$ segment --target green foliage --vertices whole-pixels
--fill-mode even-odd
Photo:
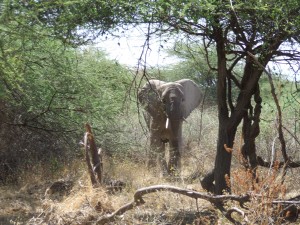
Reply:
[[[86,43],[95,38],[106,33],[110,30],[117,29],[116,26],[121,24],[125,24],[129,21],[133,21],[136,16],[136,12],[139,8],[138,5],[144,5],[135,0],[127,1],[123,1],[116,0],[112,1],[98,0],[87,0],[83,1],[75,0],[62,1],[58,0],[50,1],[38,1],[30,0],[28,1],[8,0],[4,3],[8,12],[20,19],[26,17],[26,19],[31,25],[42,24],[54,34],[66,43],[74,45],[80,45]]]
[[[173,75],[177,79],[187,78],[191,79],[200,84],[204,86],[215,86],[217,74],[216,76],[216,54],[213,49],[209,49],[205,50],[202,45],[200,45],[196,42],[192,43],[186,42],[176,42],[174,47],[167,52],[171,55],[175,55],[183,61],[174,66]],[[208,58],[210,58],[210,64],[208,64]]]
[[[23,109],[21,110],[17,124],[30,126],[34,128],[60,132],[82,129],[82,124],[87,121],[94,122],[97,117],[97,127],[110,121],[118,114],[122,106],[122,99],[125,95],[126,89],[130,82],[126,70],[119,65],[106,59],[103,53],[92,49],[80,51],[66,48],[58,41],[40,38],[39,41],[33,40],[29,40],[23,43],[16,39],[14,46],[12,40],[2,47],[3,57],[5,60],[2,65],[2,74],[1,79],[6,83],[6,96],[5,100]]]
[[[297,150],[297,136],[299,138],[300,126],[299,122],[300,110],[300,94],[297,90],[294,84],[291,80],[287,79],[283,79],[282,76],[276,75],[278,76],[274,76],[273,80],[275,88],[275,92],[279,102],[282,114],[283,125],[283,129],[285,136],[286,145],[288,146],[288,153],[295,161],[299,160],[299,155]],[[267,150],[274,144],[273,142],[277,143],[275,138],[278,136],[277,132],[278,118],[278,114],[276,106],[273,98],[270,93],[271,91],[270,85],[268,79],[264,77],[260,82],[261,94],[263,101],[262,106],[262,110],[260,126],[261,134],[257,142],[261,149]]]
[[[75,71],[80,80],[77,87],[80,87],[80,100],[82,105],[81,107],[89,112],[85,117],[86,121],[91,121],[95,127],[100,128],[102,124],[106,124],[107,127],[112,125],[108,122],[114,120],[122,111],[125,98],[131,84],[131,78],[128,71],[116,62],[105,59],[105,55],[101,52],[91,49],[87,49],[78,55],[78,65],[76,71]]]
[[[1,57],[0,66],[1,77],[3,88],[1,93],[3,98],[6,91],[5,100],[17,106],[21,106],[22,110],[19,123],[24,124],[39,125],[44,118],[48,118],[42,124],[50,129],[54,129],[53,125],[64,123],[68,124],[68,128],[75,129],[71,125],[73,122],[75,126],[81,125],[84,121],[88,121],[92,116],[99,117],[104,121],[113,118],[120,109],[121,106],[116,107],[115,101],[122,106],[120,93],[125,94],[124,86],[129,83],[126,71],[119,65],[107,60],[102,52],[93,49],[83,50],[76,50],[69,47],[63,42],[52,37],[49,30],[37,23],[28,25],[33,17],[34,12],[27,14],[26,7],[17,9],[23,10],[19,15],[14,10],[17,6],[16,2],[8,2],[6,7],[11,7],[12,9],[4,11],[1,18],[2,27],[1,31],[0,54]],[[114,99],[113,103],[107,104],[110,99]],[[31,4],[34,4],[34,1],[28,3],[27,7]]]

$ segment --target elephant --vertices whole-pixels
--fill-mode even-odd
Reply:
[[[175,175],[180,173],[181,167],[182,130],[182,126],[183,122],[200,103],[203,97],[203,93],[197,84],[193,81],[189,79],[183,79],[173,82],[166,82],[154,79],[151,79],[138,91],[138,100],[144,109],[144,117],[150,132],[150,150],[148,153],[148,160],[147,164],[148,168],[159,166],[163,175]],[[165,145],[169,142],[169,154],[167,154]]]

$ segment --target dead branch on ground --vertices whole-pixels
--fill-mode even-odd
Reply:
[[[206,193],[202,193],[191,190],[185,189],[167,185],[156,185],[154,186],[146,187],[137,190],[134,195],[133,201],[124,205],[111,214],[103,216],[97,221],[97,224],[100,225],[110,222],[114,221],[118,216],[123,214],[127,211],[132,209],[135,207],[142,205],[146,203],[143,198],[144,195],[161,191],[167,191],[187,196],[191,198],[198,199],[203,199],[208,201],[213,204],[217,204],[220,202],[224,202],[230,200],[239,202],[240,206],[244,208],[244,204],[250,200],[250,196],[246,194],[247,195],[211,195]],[[236,208],[232,208],[227,211],[220,209],[226,218],[232,222],[236,224],[240,224],[240,222],[234,220],[231,216],[232,212],[236,212],[242,215],[246,220],[245,213],[241,210]]]
[[[228,209],[226,213],[224,214],[226,218],[234,224],[241,224],[241,223],[232,218],[232,213],[236,212],[237,213],[241,215],[244,219],[244,221],[248,223],[249,221],[247,217],[245,212],[240,209],[236,207],[231,207],[233,208]]]

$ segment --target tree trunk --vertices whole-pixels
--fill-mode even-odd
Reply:
[[[92,132],[91,127],[89,124],[85,124],[86,131],[89,144],[92,161],[93,168],[92,169],[95,174],[96,174],[97,178],[97,182],[100,184],[102,183],[103,175],[103,167],[102,162],[100,159],[96,145],[93,133]]]
[[[231,153],[227,152],[224,147],[232,148],[235,135],[236,131],[236,127],[228,128],[229,123],[229,112],[227,102],[227,97],[228,91],[227,80],[228,74],[226,56],[225,41],[221,27],[215,27],[215,33],[217,46],[218,64],[218,77],[217,90],[218,112],[218,116],[219,124],[218,135],[217,152],[215,162],[214,173],[214,182],[215,180],[214,189],[214,194],[222,194],[225,189],[230,192],[230,188],[226,182],[225,176],[230,177]]]
[[[256,92],[259,78],[262,72],[253,66],[250,57],[247,58],[243,78],[241,82],[241,90],[234,107],[228,95],[228,88],[231,88],[226,85],[226,79],[228,71],[226,69],[226,57],[222,58],[222,50],[220,53],[218,68],[218,110],[219,128],[218,135],[217,152],[215,162],[215,167],[213,173],[214,178],[212,182],[212,173],[209,174],[201,181],[202,187],[208,190],[214,190],[214,194],[223,194],[224,191],[230,192],[230,178],[231,156],[231,151],[227,151],[232,149],[237,129],[243,118],[248,126],[249,125],[247,119],[248,112],[251,111],[251,103],[250,105],[251,98]],[[249,131],[254,139],[251,140],[247,139],[247,152],[245,152],[245,158],[249,158],[253,167],[256,167],[256,161],[255,148],[250,144],[253,144],[257,135],[255,129],[260,127],[257,126],[251,127],[251,121],[249,121],[251,130]],[[255,122],[259,123],[260,105],[260,101],[255,110],[257,117]],[[228,105],[232,105],[230,114],[229,112]],[[259,95],[255,96],[257,103]],[[214,180],[215,184],[212,183]]]
[[[248,113],[244,116],[243,121],[243,126],[242,130],[243,132],[244,144],[242,147],[241,152],[244,159],[244,165],[247,169],[251,169],[253,179],[258,182],[256,175],[256,171],[258,163],[257,162],[256,147],[255,140],[258,135],[259,135],[260,131],[259,123],[260,119],[261,108],[261,104],[262,98],[261,100],[259,86],[258,84],[257,87],[254,97],[254,100],[256,104],[254,110],[250,102],[249,107]]]
[[[223,194],[223,190],[230,193],[230,184],[229,184],[231,161],[232,155],[230,151],[227,150],[233,148],[233,143],[235,136],[236,132],[236,128],[232,130],[229,130],[227,125],[228,123],[229,122],[220,120],[219,123],[219,130],[217,148],[217,152],[215,161],[214,174],[215,185],[214,192],[216,194]]]

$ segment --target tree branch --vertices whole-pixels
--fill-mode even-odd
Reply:
[[[295,135],[288,129],[284,126],[281,127],[288,132],[298,144],[299,146],[300,144],[300,142],[296,135]]]
[[[241,210],[235,207],[231,208],[228,210],[227,211],[224,215],[228,220],[235,224],[239,225],[243,224],[239,222],[232,218],[232,213],[236,212],[241,215],[244,219],[245,222],[249,222],[249,221],[244,211]]]
[[[284,163],[283,165],[284,171],[282,177],[282,183],[284,180],[284,178],[286,174],[287,167],[289,164],[290,159],[289,158],[286,151],[286,144],[283,133],[282,117],[282,113],[278,98],[275,92],[275,89],[271,73],[268,71],[266,69],[263,65],[261,65],[254,55],[252,53],[248,52],[249,56],[251,56],[257,65],[262,68],[267,75],[271,88],[271,93],[273,97],[277,109],[278,119],[278,123],[277,127],[278,135],[279,141],[280,139],[281,149],[282,155],[284,159]]]
[[[294,161],[296,162],[290,161],[288,163],[281,161],[276,163],[274,162],[268,162],[263,159],[261,158],[263,157],[257,156],[257,162],[259,166],[266,167],[268,168],[275,165],[279,168],[284,167],[282,166],[287,165],[288,168],[296,168],[300,167],[300,161]]]

